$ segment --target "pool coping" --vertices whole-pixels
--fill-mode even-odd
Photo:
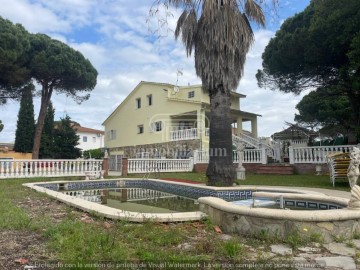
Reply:
[[[206,205],[218,210],[224,211],[224,212],[252,217],[285,220],[318,222],[339,221],[360,219],[360,209],[345,208],[350,200],[346,199],[324,195],[320,196],[316,195],[305,195],[306,199],[313,199],[319,202],[335,202],[344,205],[345,207],[341,209],[319,210],[292,210],[276,209],[254,208],[236,205],[219,198],[209,197],[203,197],[198,199],[200,205]],[[296,199],[297,194],[287,194],[286,198],[292,198]]]
[[[144,213],[125,211],[117,209],[103,205],[93,202],[88,201],[78,198],[74,197],[36,185],[37,184],[54,183],[56,182],[40,182],[36,183],[27,183],[22,185],[46,194],[62,202],[74,207],[90,213],[94,212],[102,216],[110,219],[123,220],[134,222],[144,222],[149,220],[159,222],[173,222],[190,221],[194,221],[199,220],[207,216],[205,213],[198,211],[192,212],[170,213]],[[55,181],[58,183],[62,183],[65,181]]]

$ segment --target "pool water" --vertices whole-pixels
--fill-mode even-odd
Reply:
[[[113,189],[82,190],[72,191],[64,191],[65,194],[89,201],[97,203],[121,210],[134,212],[147,213],[165,213],[188,212],[199,211],[199,205],[196,200],[168,193],[150,189],[136,188],[117,188]]]

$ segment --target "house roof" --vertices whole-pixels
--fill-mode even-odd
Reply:
[[[286,124],[290,126],[288,128],[283,130],[284,131],[274,133],[271,137],[275,140],[277,139],[279,140],[298,139],[307,139],[310,137],[314,137],[318,136],[317,132],[307,129],[296,124],[286,123]]]
[[[129,94],[117,107],[104,121],[102,124],[103,125],[110,119],[127,100],[131,97],[142,84],[147,84],[160,85],[170,87],[174,87],[175,85],[167,83],[163,83],[146,81],[141,81]],[[236,92],[232,92],[232,95],[240,98],[244,98],[247,96]],[[192,85],[188,86],[180,86],[180,88],[184,88],[201,87],[201,85]]]
[[[145,81],[141,81],[129,94],[116,108],[105,120],[102,124],[103,125],[111,118],[128,99],[130,99],[130,98],[142,84],[148,84],[161,85],[171,87],[173,87],[173,85],[165,83],[158,83]]]
[[[15,143],[0,143],[0,150],[4,150],[6,146],[8,148],[6,149],[10,151],[13,150],[14,144]]]
[[[89,133],[100,134],[104,134],[104,131],[93,129],[85,127],[79,126],[75,125],[77,126],[73,126],[74,130],[75,128],[77,132]]]
[[[262,115],[258,114],[245,111],[241,110],[237,110],[231,109],[231,111],[232,113],[244,116],[257,116],[262,117]]]

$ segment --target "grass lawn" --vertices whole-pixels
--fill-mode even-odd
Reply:
[[[247,261],[258,263],[272,261],[264,255],[270,250],[269,246],[273,243],[286,243],[294,247],[310,243],[311,235],[306,239],[295,235],[286,239],[270,238],[266,231],[246,237],[242,237],[234,235],[230,238],[222,238],[222,234],[217,233],[210,221],[161,224],[152,222],[139,224],[123,221],[111,221],[98,216],[82,212],[57,201],[44,194],[38,193],[22,186],[23,183],[45,181],[50,179],[41,179],[16,179],[0,180],[0,269],[23,269],[22,265],[33,265],[40,262],[58,262],[70,264],[66,266],[57,265],[56,269],[129,269],[129,267],[118,265],[127,261],[135,263],[144,262],[149,265],[144,269],[150,269],[149,263],[174,262],[182,263],[186,262],[195,263],[202,261],[216,263],[242,263]],[[328,177],[322,176],[271,176],[249,175],[246,181],[240,182],[246,184],[286,185],[309,186],[331,188]],[[161,178],[177,178],[205,182],[206,178],[203,174],[189,173],[161,174]],[[177,269],[224,269],[219,267],[208,268],[203,265],[199,267],[177,267]],[[105,268],[99,262],[110,262],[111,267]],[[162,268],[158,266],[151,269],[175,269],[168,265]],[[280,260],[289,260],[289,257],[281,257]],[[84,267],[89,263],[93,263],[93,266]],[[345,183],[342,188],[347,189]],[[55,269],[50,267],[41,269]],[[290,268],[275,268],[279,269],[292,269]],[[271,267],[262,269],[275,269]],[[341,188],[339,183],[336,188]]]
[[[335,188],[330,181],[330,177],[325,175],[321,176],[311,175],[268,175],[246,174],[246,180],[242,181],[237,181],[238,184],[243,185],[257,185],[280,186],[287,186],[308,187],[321,188],[341,190],[346,191],[350,191],[349,183],[347,179],[341,179],[336,181]],[[161,173],[159,178],[173,178],[184,179],[193,181],[197,182],[206,183],[207,179],[204,173]],[[139,177],[142,178],[143,174],[134,174],[127,176],[133,178]],[[150,178],[155,177],[155,175],[150,175]]]

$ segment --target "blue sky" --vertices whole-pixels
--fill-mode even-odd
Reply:
[[[56,118],[63,117],[66,113],[74,120],[86,127],[103,129],[101,124],[122,101],[140,81],[155,81],[176,84],[177,70],[182,70],[183,74],[179,79],[179,85],[199,84],[200,80],[196,77],[193,58],[187,58],[184,48],[180,41],[176,43],[172,33],[158,40],[151,32],[157,28],[157,21],[155,17],[147,23],[148,15],[152,0],[138,0],[134,1],[122,0],[0,0],[0,16],[10,20],[15,23],[20,23],[31,33],[43,33],[60,40],[83,53],[92,63],[99,72],[98,83],[89,100],[79,105],[63,95],[54,95],[52,99],[56,110]],[[269,136],[275,132],[280,131],[285,127],[284,121],[293,122],[295,107],[301,97],[258,88],[255,76],[257,69],[261,68],[261,55],[269,40],[275,33],[285,19],[301,11],[309,4],[310,0],[280,0],[276,15],[271,9],[267,9],[267,29],[254,28],[256,42],[247,57],[244,76],[241,81],[237,91],[248,96],[242,101],[241,110],[262,114],[258,121],[259,136]],[[4,129],[0,134],[0,142],[10,142],[14,141],[19,104],[12,101],[4,106],[0,106],[0,118],[4,124]],[[178,11],[174,11],[174,17],[168,20],[170,30],[175,28]],[[35,115],[39,110],[39,99],[35,99]]]

